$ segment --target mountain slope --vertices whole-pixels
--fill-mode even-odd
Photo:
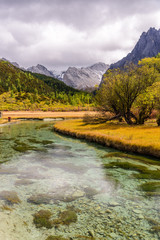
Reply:
[[[61,71],[63,72],[57,74],[56,71],[50,71],[45,67],[39,64],[36,66],[29,67],[27,70],[33,73],[37,73],[45,75],[51,77],[56,78],[62,81],[67,85],[76,89],[83,90],[94,89],[95,85],[99,85],[99,84],[101,80],[102,76],[109,67],[109,65],[107,65],[104,63],[97,63],[89,67],[83,68],[69,67],[67,71]]]
[[[89,67],[83,68],[69,67],[67,71],[64,74],[63,78],[63,82],[67,85],[73,87],[77,89],[83,90],[94,89],[95,85],[99,85],[100,82],[103,74],[104,74],[109,67],[109,65],[107,65],[104,63],[98,63]]]
[[[50,87],[53,91],[60,92],[68,93],[72,93],[72,94],[80,92],[79,90],[73,88],[68,86],[63,82],[55,78],[40,74],[36,73],[32,73],[33,76],[41,80]]]
[[[27,71],[29,71],[33,73],[37,73],[45,75],[50,77],[54,77],[54,73],[53,75],[52,71],[50,71],[45,67],[43,65],[37,64],[37,66],[34,66],[27,68]]]
[[[143,32],[139,40],[135,46],[131,53],[130,53],[125,57],[121,60],[115,63],[110,66],[111,69],[116,68],[121,68],[131,62],[135,64],[137,64],[139,60],[140,60],[146,57],[153,57],[157,55],[160,51],[160,30],[156,30],[155,28],[150,28],[147,32]]]

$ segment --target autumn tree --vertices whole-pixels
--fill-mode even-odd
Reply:
[[[128,124],[133,124],[142,123],[143,121],[140,122],[139,119],[133,111],[133,107],[136,101],[142,116],[141,101],[137,102],[138,97],[143,96],[147,93],[146,89],[151,86],[155,82],[156,82],[159,75],[157,71],[153,66],[149,68],[145,63],[143,66],[141,62],[141,66],[136,66],[131,64],[124,69],[117,69],[109,70],[104,76],[102,85],[98,92],[97,97],[98,104],[100,105],[103,110],[111,112],[115,114],[115,117],[123,117]],[[145,115],[144,120],[147,119]],[[145,112],[147,108],[145,108],[144,111]]]

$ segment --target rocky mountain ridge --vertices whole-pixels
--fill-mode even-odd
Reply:
[[[74,88],[81,90],[85,90],[92,89],[96,86],[94,85],[99,85],[99,84],[101,80],[102,76],[109,67],[109,65],[99,62],[101,63],[97,63],[89,67],[83,68],[70,67],[66,70],[68,71],[63,71],[58,73],[55,71],[51,71],[42,65],[38,64],[37,66],[34,66],[27,68],[27,71],[32,71],[30,72],[42,74],[47,76],[56,78],[62,81],[67,85]]]
[[[133,49],[128,55],[119,61],[113,64],[112,63],[110,67],[111,69],[116,68],[122,68],[126,65],[132,62],[132,63],[137,64],[139,60],[140,60],[147,57],[153,57],[157,55],[160,51],[160,29],[158,30],[157,30],[154,28],[150,28],[147,32],[143,32],[134,48]]]
[[[56,71],[52,71],[48,70],[44,65],[38,64],[35,66],[30,67],[26,69],[20,67],[18,63],[14,62],[11,62],[3,57],[2,60],[10,62],[10,63],[16,67],[21,69],[25,71],[29,71],[33,73],[36,73],[45,75],[51,77],[56,78],[62,81],[67,85],[76,89],[83,90],[93,90],[95,86],[100,84],[102,76],[106,71],[109,67],[109,65],[100,62],[98,63],[93,64],[92,66],[79,68],[74,67],[70,67],[65,71],[58,72]]]
[[[99,62],[101,63],[97,63],[89,67],[84,68],[69,67],[67,71],[65,72],[63,77],[63,81],[65,84],[77,89],[86,90],[93,90],[95,86],[100,84],[102,76],[106,72],[109,67],[109,65]]]
[[[40,64],[37,64],[37,66],[33,66],[26,69],[28,71],[32,72],[33,73],[37,73],[45,75],[51,77],[55,77],[52,71],[50,71],[44,66]]]

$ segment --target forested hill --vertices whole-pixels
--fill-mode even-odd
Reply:
[[[0,60],[0,104],[1,110],[14,110],[31,109],[35,110],[38,109],[50,110],[54,110],[54,106],[63,105],[63,109],[66,109],[65,105],[76,106],[84,107],[84,106],[89,104],[93,102],[93,98],[92,98],[91,94],[81,91],[80,91],[68,86],[59,80],[54,78],[39,74],[24,71],[16,67],[9,62],[8,61]]]
[[[0,60],[0,95],[4,92],[12,91],[17,92],[23,92],[43,94],[47,94],[47,95],[54,91],[55,92],[63,92],[67,93],[68,92],[72,92],[72,94],[79,92],[81,92],[70,87],[69,87],[59,80],[58,80],[54,78],[45,76],[46,75],[37,74],[29,72],[26,72],[17,68],[10,63],[6,61]]]
[[[6,61],[1,60],[0,63],[0,92],[1,94],[5,92],[11,91],[16,92],[37,93],[40,94],[44,93],[46,94],[51,91],[50,87],[49,87],[42,81],[38,79],[37,79],[30,73],[23,72],[23,71],[17,68],[10,63]]]
[[[55,78],[40,74],[36,73],[31,73],[33,76],[41,80],[51,88],[53,89],[51,90],[58,92],[62,92],[69,93],[69,92],[73,94],[75,93],[82,92],[78,90],[66,85],[65,83]]]

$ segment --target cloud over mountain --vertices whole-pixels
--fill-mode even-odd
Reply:
[[[59,66],[63,68],[69,66],[82,66],[91,65],[92,63],[102,61],[107,63],[111,63],[121,59],[124,55],[131,50],[137,41],[140,34],[152,27],[160,28],[160,5],[159,0],[134,0],[136,1],[120,0],[111,1],[109,0],[88,0],[90,1],[82,0],[30,0],[26,1],[16,0],[0,0],[0,29],[1,33],[0,40],[0,51],[2,56],[17,62],[26,67],[40,63],[50,68],[54,68]]]

